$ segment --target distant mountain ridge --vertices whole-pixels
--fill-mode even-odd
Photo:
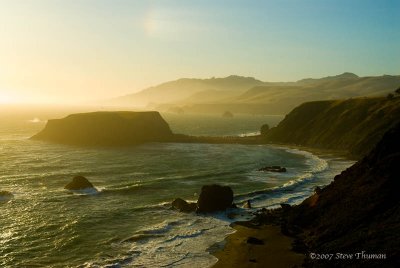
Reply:
[[[184,78],[164,83],[153,87],[147,88],[139,92],[119,97],[111,100],[111,103],[116,104],[130,105],[158,103],[169,103],[178,102],[190,97],[201,92],[214,91],[219,92],[228,91],[240,92],[246,90],[251,87],[264,84],[263,82],[252,77],[244,77],[233,75],[223,78],[198,79],[192,78]]]
[[[252,77],[230,76],[224,78],[192,79],[185,78],[161,84],[157,86],[148,88],[136,93],[116,98],[110,101],[109,104],[127,106],[136,106],[141,105],[154,110],[165,111],[178,110],[189,113],[212,113],[221,114],[227,110],[233,113],[272,114],[285,114],[302,103],[311,101],[341,99],[359,97],[369,97],[384,96],[393,91],[400,86],[400,76],[392,76],[388,75],[369,77],[360,77],[355,74],[347,72],[339,75],[315,79],[308,78],[293,82],[263,82]]]
[[[334,76],[330,76],[318,79],[312,78],[307,78],[299,80],[296,82],[305,83],[312,82],[318,80],[329,80],[346,79],[355,79],[360,78],[359,76],[353,73],[347,72],[346,72],[339,75]]]

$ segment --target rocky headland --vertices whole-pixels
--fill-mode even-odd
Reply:
[[[157,111],[140,112],[120,111],[110,111],[108,112],[97,112],[73,114],[61,119],[52,119],[48,121],[44,129],[30,139],[71,145],[84,146],[127,146],[140,144],[150,142],[205,143],[216,144],[259,144],[263,142],[259,136],[240,137],[238,136],[217,137],[203,136],[193,136],[173,133],[168,124]]]
[[[113,146],[132,145],[147,142],[160,142],[172,140],[173,134],[168,125],[158,112],[94,112],[90,113],[73,114],[61,119],[54,119],[48,121],[45,128],[40,132],[32,137],[32,139],[41,140],[65,144],[89,146]]]
[[[264,132],[262,136],[264,142],[270,143],[309,147],[339,151],[344,151],[353,158],[359,159],[367,154],[372,147],[381,139],[384,133],[400,121],[400,98],[362,98],[342,100],[335,100],[308,102],[301,105],[292,110],[277,126]]]
[[[398,168],[400,161],[400,122],[386,132],[378,143],[367,155],[352,166],[335,177],[333,182],[324,188],[316,190],[314,194],[298,205],[294,206],[283,204],[281,208],[273,210],[260,210],[252,221],[233,227],[240,230],[228,238],[228,245],[224,248],[232,251],[225,250],[215,253],[219,260],[215,267],[227,267],[231,265],[238,267],[262,267],[267,264],[277,267],[292,267],[299,264],[298,253],[302,253],[304,257],[303,266],[308,267],[400,267],[400,200],[397,193],[400,172]],[[268,249],[262,245],[253,246],[246,243],[250,235],[276,245],[269,250],[281,252],[278,260],[274,254],[256,252]],[[288,243],[285,236],[292,238],[292,250],[288,252]],[[280,226],[280,234],[277,233],[273,226]],[[288,257],[294,260],[287,264]],[[269,232],[269,236],[264,235]]]

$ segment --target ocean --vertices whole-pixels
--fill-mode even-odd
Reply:
[[[308,152],[279,146],[265,145],[150,143],[137,146],[112,148],[108,147],[85,148],[34,141],[27,139],[44,127],[46,118],[38,118],[33,114],[20,114],[16,118],[0,116],[0,190],[13,192],[14,199],[0,201],[0,267],[209,267],[218,260],[208,252],[222,242],[227,235],[234,231],[229,226],[234,220],[251,218],[252,212],[261,207],[273,208],[284,202],[292,204],[298,203],[311,194],[315,187],[328,184],[335,176],[354,162],[328,154],[319,157]],[[262,124],[276,125],[283,116],[267,116],[235,115],[234,119],[213,116],[163,114],[175,133],[198,135],[247,135],[257,133]],[[231,186],[235,194],[235,202],[239,208],[223,212],[203,215],[181,213],[171,208],[170,203],[178,197],[195,202],[203,185],[213,183]],[[76,175],[82,175],[88,178],[100,192],[96,194],[72,194],[62,188]],[[288,168],[286,173],[274,173],[258,171],[260,167],[278,165]],[[250,199],[253,209],[241,209],[241,204]],[[233,211],[239,218],[231,219],[227,215]]]

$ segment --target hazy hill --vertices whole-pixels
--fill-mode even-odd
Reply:
[[[147,88],[137,93],[132,94],[116,98],[110,101],[111,104],[120,105],[147,105],[155,103],[160,104],[181,102],[186,99],[199,100],[204,98],[205,101],[210,101],[210,91],[215,97],[215,99],[223,98],[225,92],[227,96],[232,96],[232,92],[242,92],[252,87],[263,84],[263,82],[250,77],[232,76],[234,75],[223,78],[197,79],[191,79],[185,78],[174,81],[167,82],[154,87]]]
[[[364,155],[379,141],[385,132],[395,124],[400,121],[400,97],[392,99],[382,98],[362,98],[343,100],[321,101],[311,102],[305,103],[297,107],[284,118],[275,128],[271,128],[266,134],[265,139],[269,142],[291,144],[337,150],[347,150],[357,157]]]
[[[263,113],[266,114],[286,114],[294,108],[302,103],[312,101],[341,99],[359,97],[367,97],[385,96],[400,86],[400,76],[359,77],[350,73],[345,73],[341,75],[317,79],[306,79],[290,83],[270,83],[266,85],[257,86],[250,89],[238,96],[230,100],[218,103],[218,105],[209,103],[199,103],[186,107],[186,111],[201,112],[212,111],[218,113],[228,109],[233,112]]]
[[[353,74],[345,73],[339,76],[317,79],[306,79],[287,85],[277,85],[261,86],[253,88],[238,97],[236,101],[241,102],[267,102],[273,100],[271,99],[280,100],[295,98],[308,99],[313,98],[316,100],[321,100],[321,97],[328,99],[346,98],[364,96],[382,96],[395,90],[400,84],[400,76],[361,77],[358,77]]]
[[[370,96],[384,96],[393,91],[400,86],[400,76],[393,76],[359,77],[352,73],[342,73],[344,74],[316,79],[308,78],[293,82],[265,82],[249,77],[231,76],[224,78],[198,79],[181,79],[169,82],[143,90],[137,93],[113,99],[109,104],[128,106],[145,105],[149,108],[164,111],[169,111],[179,108],[179,111],[191,113],[211,113],[222,114],[225,110],[234,113],[269,114],[285,114],[302,103],[311,101],[337,99]]]

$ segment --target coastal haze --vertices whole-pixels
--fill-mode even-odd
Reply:
[[[394,190],[398,176],[400,117],[400,20],[397,12],[400,6],[397,1],[267,1],[124,1],[0,0],[0,195],[0,267],[276,267],[346,267],[398,267],[400,244],[399,201]],[[327,260],[326,256],[337,252],[343,254]]]
[[[0,12],[1,35],[3,41],[0,45],[0,103],[61,103],[78,104],[111,99],[182,78],[221,78],[233,75],[250,77],[269,82],[292,82],[307,78],[319,78],[352,72],[361,77],[388,75],[398,75],[400,56],[398,52],[399,35],[398,30],[399,22],[396,13],[399,7],[396,1],[382,1],[378,4],[374,1],[307,1],[301,5],[286,1],[280,3],[273,1],[264,2],[222,1],[115,1],[82,1],[78,2],[41,0],[37,1],[3,0]]]

